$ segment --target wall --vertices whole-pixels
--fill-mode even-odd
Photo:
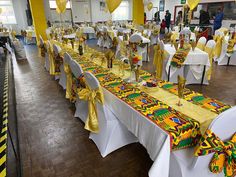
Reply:
[[[12,0],[14,11],[16,19],[17,24],[15,25],[11,25],[13,29],[17,31],[18,32],[20,32],[21,29],[25,29],[28,26],[27,21],[26,11],[27,7],[27,0]]]
[[[100,0],[90,0],[92,12],[92,19],[91,17],[92,22],[105,21],[111,20],[111,14],[107,12],[101,11],[100,8]]]

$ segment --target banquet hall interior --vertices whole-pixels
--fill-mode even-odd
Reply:
[[[236,30],[236,0],[231,0],[0,0],[0,143],[0,177],[236,177]]]

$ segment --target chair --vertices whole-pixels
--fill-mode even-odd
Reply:
[[[105,96],[105,102],[103,106],[102,104],[97,102],[96,105],[97,112],[99,124],[99,129],[100,129],[99,133],[90,133],[90,134],[89,138],[92,139],[98,148],[102,156],[103,157],[108,156],[107,155],[116,150],[128,144],[132,143],[137,142],[137,138],[130,132],[128,130],[116,117],[111,111],[109,108],[109,105],[106,104],[107,100],[106,95]],[[93,74],[86,72],[85,71],[84,75],[86,82],[91,90],[95,90],[99,88],[100,86],[99,82]]]
[[[76,94],[75,108],[76,106],[74,117],[80,118],[85,124],[87,118],[88,112],[88,103],[86,101],[79,99],[79,98]],[[83,70],[80,65],[80,63],[79,65],[76,61],[72,60],[71,61],[70,66],[72,73],[74,76],[77,82],[76,87],[77,89],[78,85],[78,81],[79,82],[78,80],[80,76],[81,78],[83,74]]]
[[[60,66],[60,70],[59,83],[65,91],[66,88],[66,74],[64,68],[65,67],[64,64],[65,59],[63,59],[63,62]],[[68,56],[69,55],[65,55],[63,56],[67,58]]]
[[[186,149],[177,151],[171,153],[170,168],[170,173],[169,177],[190,177],[188,176],[195,177],[224,177],[224,173],[216,174],[215,174],[209,171],[208,167],[211,159],[212,159],[213,154],[211,154],[204,156],[194,157],[194,148],[190,148]],[[209,129],[213,132],[223,141],[229,140],[236,131],[236,121],[235,117],[236,107],[234,107],[222,113],[215,119],[213,121],[208,128]]]
[[[51,46],[50,42],[48,40],[45,45],[46,45],[47,55],[45,57],[45,61],[44,66],[46,70],[46,71],[50,71],[50,57],[52,56],[49,56],[53,53],[50,51],[52,49],[50,48]]]
[[[214,50],[215,44],[214,40],[209,40],[211,41],[208,41],[204,50],[208,53],[210,64],[210,66],[208,70],[207,70],[206,66],[204,71],[204,65],[186,65],[185,68],[184,75],[186,79],[186,84],[203,84],[207,85],[209,84],[208,80],[210,80],[210,78],[212,67],[212,63]],[[205,71],[204,78],[203,76],[203,72]]]
[[[104,42],[103,47],[108,49],[112,47],[112,39],[109,37],[108,32],[108,28],[106,27],[103,28],[104,35],[103,36],[103,40]]]
[[[200,37],[197,43],[196,49],[197,48],[201,49],[199,50],[204,50],[207,40],[204,36],[202,37]]]
[[[54,44],[53,45],[53,56],[55,71],[55,80],[58,80],[60,77],[60,71],[62,62],[62,58],[60,56],[61,49],[58,45]]]

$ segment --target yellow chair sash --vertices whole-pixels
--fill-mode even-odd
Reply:
[[[68,64],[66,63],[64,63],[64,70],[66,74],[66,97],[67,99],[71,99],[71,94],[72,96],[71,92],[72,88],[72,75],[71,70]]]
[[[155,46],[154,49],[154,58],[153,63],[156,67],[156,76],[159,80],[160,79],[162,78],[163,62],[164,50],[162,50],[161,51],[160,46],[159,44]]]
[[[220,173],[224,168],[224,173],[226,177],[234,177],[236,174],[236,132],[233,136],[230,141],[224,142],[210,130],[207,130],[204,136],[202,136],[198,145],[195,150],[195,156],[200,156],[207,155],[211,153],[215,153],[210,163],[209,168],[211,172],[216,173]]]
[[[52,47],[49,45],[48,48],[48,54],[50,66],[49,71],[50,75],[55,75],[55,69],[54,56]]]
[[[97,114],[96,102],[98,102],[102,104],[104,104],[104,98],[102,90],[100,87],[98,89],[94,90],[91,90],[87,85],[87,87],[78,91],[78,95],[81,100],[89,101],[88,102],[88,116],[85,125],[85,129],[90,131],[94,133],[98,133],[99,131],[99,124]]]
[[[235,41],[236,40],[232,39],[228,41],[227,53],[233,53],[234,45],[235,45]]]
[[[223,37],[217,36],[215,39],[216,44],[215,49],[215,57],[218,58],[220,57],[222,50],[222,46],[224,39],[224,35]]]
[[[214,56],[213,52],[213,48],[207,47],[206,46],[204,50],[207,54],[208,53],[210,63],[210,67],[208,71],[207,70],[207,75],[209,81],[211,78],[211,76],[213,68],[212,66],[213,60],[213,54]]]
[[[203,43],[198,42],[196,47],[201,50],[204,50],[205,46]]]

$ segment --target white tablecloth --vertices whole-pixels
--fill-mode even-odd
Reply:
[[[191,65],[191,70],[192,70],[195,77],[197,78],[201,78],[202,76],[202,71],[203,73],[202,67],[199,67],[199,65],[204,66],[205,64],[206,68],[206,72],[210,67],[211,66],[210,63],[208,53],[205,52],[197,48],[196,47],[194,51],[191,50],[185,60],[184,65]],[[172,48],[170,44],[166,44],[165,47],[165,51],[166,51],[168,55],[166,56],[168,60],[166,67],[166,71],[168,74],[170,64],[171,64],[172,59],[176,51],[173,45],[173,47]],[[177,70],[177,68],[175,67],[171,67],[170,70],[170,78]]]
[[[76,33],[72,33],[74,34],[64,35],[63,38],[71,39],[75,39],[76,35]]]
[[[149,177],[169,177],[169,162],[171,150],[170,147],[170,138],[168,134],[162,129],[149,120],[124,102],[118,98],[110,92],[103,88],[103,92],[105,97],[105,100],[110,101],[106,103],[108,104],[112,112],[116,115],[120,122],[124,124],[128,129],[130,131],[138,138],[140,143],[145,147],[150,157],[154,162],[149,172]]]

